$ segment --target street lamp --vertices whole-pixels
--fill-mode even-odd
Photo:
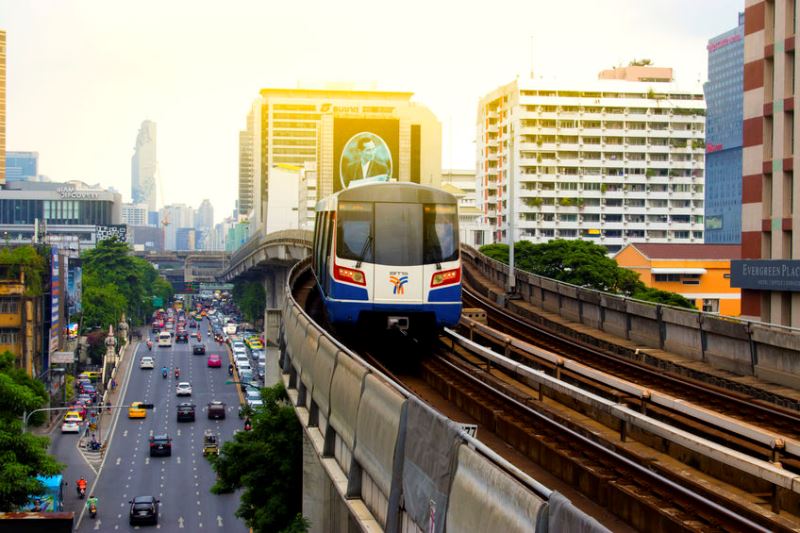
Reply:
[[[247,383],[238,381],[230,380],[226,380],[225,384],[238,384],[253,388],[260,391],[260,387],[251,383]]]

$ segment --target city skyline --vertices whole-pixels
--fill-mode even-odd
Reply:
[[[164,190],[163,204],[182,202],[196,205],[214,189],[219,216],[233,208],[237,194],[238,134],[254,93],[266,87],[297,87],[297,80],[377,82],[375,88],[414,91],[416,100],[431,109],[442,124],[442,167],[447,168],[474,168],[475,111],[480,95],[517,74],[527,75],[533,63],[537,76],[592,79],[597,71],[637,58],[650,57],[656,65],[673,65],[678,81],[706,81],[707,39],[732,27],[743,3],[723,0],[703,3],[675,2],[643,8],[633,1],[604,2],[600,7],[584,1],[562,5],[505,3],[493,9],[514,14],[505,25],[487,26],[480,9],[460,6],[453,22],[454,3],[431,6],[413,2],[402,13],[375,11],[345,19],[338,13],[359,11],[320,3],[310,18],[306,7],[269,8],[250,2],[228,8],[223,21],[209,5],[143,2],[123,9],[98,2],[22,4],[0,0],[0,25],[8,34],[8,107],[7,150],[40,152],[42,173],[58,181],[76,178],[128,191],[131,134],[146,117],[159,124],[159,164]],[[298,33],[276,26],[270,32],[249,31],[269,20],[294,20],[302,16],[305,30]],[[436,46],[407,39],[409,28],[440,37]],[[365,34],[363,22],[366,16],[392,18],[392,24],[371,25]],[[274,54],[289,37],[301,37],[286,54]],[[61,140],[80,138],[87,148],[76,151]],[[58,100],[47,97],[53,85],[61,88]],[[562,20],[564,24],[541,24],[542,19]],[[54,44],[67,40],[74,44],[67,49]],[[373,47],[361,47],[361,41],[381,43]],[[568,33],[555,29],[566,24],[571,28]],[[352,58],[353,50],[363,52],[357,61]],[[192,22],[176,29],[177,22]],[[487,38],[473,39],[478,32]],[[30,63],[42,68],[25,68]]]

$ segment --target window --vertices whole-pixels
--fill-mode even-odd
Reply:
[[[682,277],[681,282],[686,285],[699,285],[700,281],[700,274],[683,274]]]
[[[7,314],[15,314],[19,312],[19,300],[16,298],[0,298],[0,313]]]
[[[336,241],[337,245],[336,255],[341,258],[358,261],[372,262],[371,230],[373,214],[372,209],[372,203],[340,202],[338,209],[337,234]]]
[[[0,344],[10,345],[14,345],[18,343],[19,335],[18,330],[14,329],[0,329]]]
[[[654,282],[680,282],[680,275],[676,274],[654,274]]]
[[[702,310],[703,312],[718,313],[719,311],[719,299],[703,299],[703,305]]]

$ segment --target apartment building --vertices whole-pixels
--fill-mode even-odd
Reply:
[[[742,204],[742,260],[732,263],[732,285],[742,288],[742,317],[800,328],[800,219],[794,209],[800,201],[800,181],[794,178],[794,163],[798,156],[795,118],[797,65],[795,59],[797,28],[796,4],[793,0],[745,0],[744,40]]]
[[[480,100],[477,116],[477,204],[485,223],[492,227],[494,240],[508,242],[509,220],[513,220],[513,240],[544,242],[557,238],[590,238],[614,253],[630,242],[703,243],[705,122],[705,104],[701,85],[682,86],[671,81],[671,69],[635,66],[601,72],[601,79],[585,82],[560,82],[518,79],[489,93]]]
[[[460,242],[474,246],[480,246],[491,242],[491,228],[481,222],[482,212],[477,208],[476,189],[476,175],[474,170],[454,169],[443,169],[442,174],[441,188],[454,195],[458,200],[459,226],[459,238]]]

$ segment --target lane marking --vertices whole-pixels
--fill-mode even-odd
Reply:
[[[223,520],[221,516],[219,515],[218,514],[217,519],[218,527],[223,527]]]

